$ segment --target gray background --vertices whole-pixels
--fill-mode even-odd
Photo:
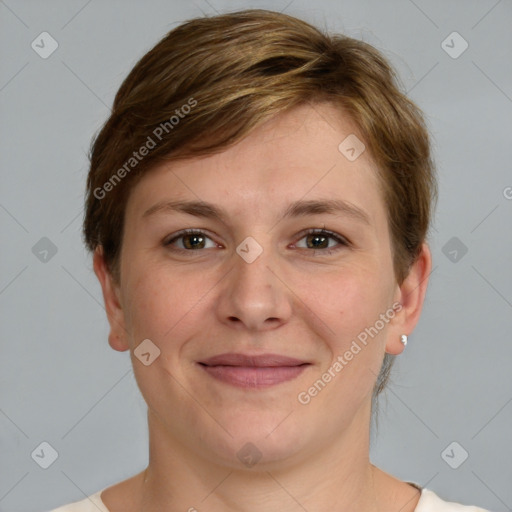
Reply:
[[[107,344],[108,329],[100,289],[80,237],[83,195],[90,139],[105,120],[117,88],[134,63],[169,30],[189,17],[249,7],[283,10],[329,29],[365,40],[382,50],[397,68],[407,91],[428,115],[439,172],[440,198],[431,239],[434,267],[423,316],[404,353],[396,362],[392,383],[381,403],[379,433],[372,437],[372,462],[398,477],[424,485],[449,500],[478,505],[495,511],[512,510],[512,379],[511,375],[512,283],[511,259],[512,162],[512,1],[359,1],[322,0],[244,1],[198,0],[192,1],[0,0],[0,162],[1,166],[0,217],[3,250],[0,271],[1,350],[0,367],[0,511],[42,511],[76,500],[141,471],[147,462],[146,408],[135,383],[127,353],[114,352]],[[43,60],[30,45],[45,30],[60,44],[51,56]],[[58,452],[58,457],[48,469],[41,468],[30,455],[45,440]],[[470,45],[457,59],[445,52],[441,43],[456,30]],[[463,48],[461,39],[447,39],[452,54]],[[47,246],[50,239],[58,252],[40,252]],[[457,469],[451,468],[462,461],[463,449],[470,455]],[[454,441],[454,451],[444,451]]]

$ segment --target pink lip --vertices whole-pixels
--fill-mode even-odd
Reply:
[[[227,353],[212,357],[199,363],[202,368],[212,377],[235,386],[245,388],[264,388],[294,379],[311,363],[293,358],[273,354],[253,355]]]

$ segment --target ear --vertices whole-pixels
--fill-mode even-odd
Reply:
[[[93,263],[94,271],[101,285],[107,316],[110,326],[110,331],[108,339],[110,345],[114,350],[121,351],[129,350],[129,346],[125,324],[124,314],[119,297],[120,293],[119,285],[115,283],[114,279],[108,269],[104,259],[103,247],[99,246],[95,251],[93,257]]]
[[[432,260],[431,253],[427,245],[423,243],[419,254],[415,262],[413,263],[407,276],[403,282],[398,288],[395,298],[396,302],[401,303],[401,309],[397,308],[397,312],[391,323],[391,327],[386,345],[386,352],[395,355],[399,354],[404,351],[404,346],[399,339],[402,334],[409,335],[414,329],[419,319],[422,309],[432,265]]]

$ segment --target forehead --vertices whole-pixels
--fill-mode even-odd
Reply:
[[[274,117],[253,131],[244,139],[222,152],[209,156],[160,164],[148,172],[134,188],[127,204],[127,216],[139,215],[157,202],[174,199],[202,200],[223,205],[234,216],[271,214],[273,209],[300,199],[311,200],[318,198],[342,199],[366,210],[375,221],[385,213],[375,166],[368,152],[364,150],[355,160],[346,157],[362,150],[362,137],[354,122],[338,108],[328,103],[300,106]],[[354,152],[347,153],[347,144],[354,146]]]

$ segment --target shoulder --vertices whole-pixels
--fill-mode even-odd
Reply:
[[[109,512],[101,499],[102,489],[96,493],[88,497],[83,500],[71,503],[52,510],[51,512]]]
[[[429,489],[423,488],[420,499],[414,512],[490,512],[486,510],[475,506],[468,506],[457,503],[442,500],[439,496]]]

